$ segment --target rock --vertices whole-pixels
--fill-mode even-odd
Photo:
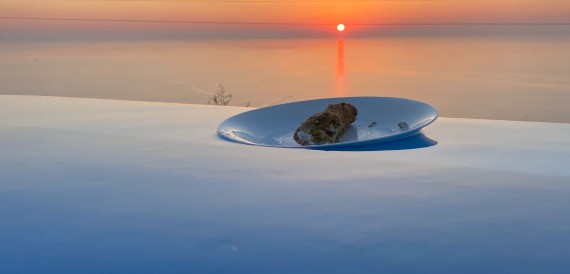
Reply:
[[[328,105],[324,111],[311,116],[304,121],[295,132],[293,137],[296,142],[303,146],[310,145],[319,145],[339,142],[348,126],[356,120],[357,116],[357,109],[353,105],[346,103]]]

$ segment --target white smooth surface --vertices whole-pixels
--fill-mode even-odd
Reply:
[[[424,130],[424,135],[438,143],[428,147],[408,150],[388,143],[374,151],[316,151],[240,145],[217,138],[216,127],[224,120],[248,108],[29,96],[0,96],[0,272],[15,273],[568,273],[570,269],[570,206],[570,124],[558,124],[441,118]]]
[[[329,104],[348,103],[356,107],[358,113],[356,121],[349,126],[339,143],[305,146],[305,148],[325,148],[373,144],[396,140],[416,134],[424,127],[433,122],[438,116],[437,111],[431,106],[425,103],[402,98],[382,97],[344,97],[342,98],[331,98],[303,101],[272,106],[253,110],[239,114],[229,118],[220,124],[217,131],[220,136],[231,141],[247,144],[266,146],[297,148],[303,147],[294,141],[293,136],[296,129],[309,117],[324,110]],[[402,122],[406,123],[409,128],[402,129],[397,125]]]

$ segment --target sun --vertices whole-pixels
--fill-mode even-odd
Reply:
[[[345,29],[345,25],[343,24],[338,24],[337,27],[337,29],[339,32],[343,32]]]

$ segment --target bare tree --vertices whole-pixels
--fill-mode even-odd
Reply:
[[[232,94],[228,93],[225,88],[222,84],[219,84],[218,87],[217,92],[209,99],[208,103],[217,105],[224,106],[228,105],[232,98]]]

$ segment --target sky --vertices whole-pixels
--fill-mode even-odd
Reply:
[[[369,26],[365,24],[395,24],[484,23],[570,23],[570,1],[564,0],[371,0],[164,0],[0,0],[0,32],[5,34],[26,33],[91,33],[98,34],[126,32],[131,33],[171,33],[180,32],[213,33],[279,32],[284,33],[333,33],[335,24],[344,22],[347,26],[347,32],[382,26]],[[149,22],[55,21],[36,20],[41,18],[115,20],[156,21],[175,21],[179,23]],[[188,22],[249,23],[270,23],[279,25],[201,24],[193,24]]]

